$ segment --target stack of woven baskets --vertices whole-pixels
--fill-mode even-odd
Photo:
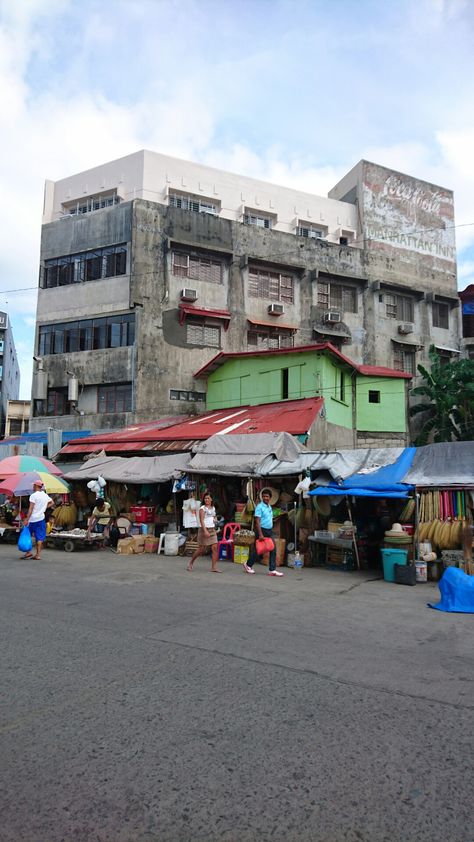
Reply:
[[[405,532],[401,524],[395,522],[390,529],[386,531],[384,537],[384,544],[388,547],[399,547],[401,548],[406,547],[411,544],[413,540],[412,536]]]

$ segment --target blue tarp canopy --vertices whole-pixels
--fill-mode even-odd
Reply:
[[[367,472],[355,473],[340,483],[332,482],[325,486],[317,487],[310,491],[309,495],[345,496],[399,498],[407,497],[415,489],[414,485],[404,483],[403,479],[411,467],[416,448],[412,447],[405,449],[399,457],[391,464]]]

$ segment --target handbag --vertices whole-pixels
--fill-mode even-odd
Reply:
[[[267,550],[266,546],[265,539],[257,539],[255,542],[256,551],[258,555],[263,555]]]
[[[22,552],[27,552],[31,551],[33,545],[30,531],[28,527],[24,526],[21,531],[18,541],[18,549]]]

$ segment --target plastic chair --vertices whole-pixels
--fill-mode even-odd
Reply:
[[[157,551],[157,554],[160,554],[163,550],[163,554],[165,551],[165,532],[162,532],[159,537],[159,543]]]
[[[234,536],[235,532],[240,530],[241,524],[232,522],[226,524],[224,527],[222,537],[218,542],[218,559],[225,559],[233,561],[234,549]]]
[[[118,516],[115,520],[116,525],[119,530],[121,538],[127,537],[131,526],[131,521],[127,518],[122,516]]]

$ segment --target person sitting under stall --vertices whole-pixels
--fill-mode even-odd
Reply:
[[[96,504],[88,521],[87,536],[90,537],[92,532],[104,534],[104,538],[108,539],[110,523],[112,519],[111,504],[107,502],[104,499],[100,498],[96,500]]]

